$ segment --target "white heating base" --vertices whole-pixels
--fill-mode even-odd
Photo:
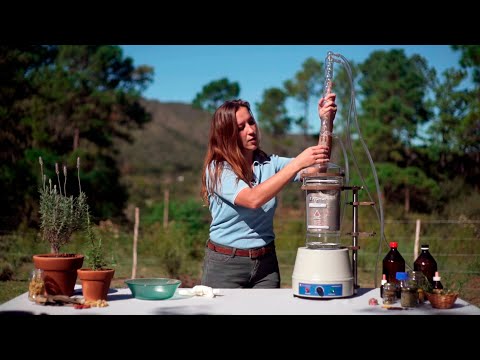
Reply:
[[[354,293],[354,284],[351,263],[350,264],[349,252],[347,248],[329,249],[312,249],[304,247],[299,247],[292,276],[292,288],[295,296],[307,298],[339,298],[352,296]]]

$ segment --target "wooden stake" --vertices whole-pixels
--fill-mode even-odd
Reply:
[[[414,250],[414,256],[413,261],[415,261],[416,260],[418,256],[419,244],[420,232],[421,224],[421,220],[417,218],[416,223],[415,241]]]
[[[133,253],[133,259],[132,274],[131,278],[134,279],[136,278],[137,258],[137,252],[138,236],[139,216],[139,209],[137,206],[135,209],[135,217],[134,232]]]
[[[163,223],[163,227],[165,230],[168,226],[169,208],[169,191],[167,188],[164,192],[164,206]]]
[[[74,151],[78,148],[79,144],[79,130],[80,129],[76,128],[74,130],[74,136],[73,147],[73,151]]]

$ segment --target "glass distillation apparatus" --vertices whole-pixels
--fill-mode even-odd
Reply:
[[[358,198],[358,192],[362,187],[348,185],[348,162],[345,149],[342,144],[346,171],[331,162],[317,167],[318,171],[302,175],[302,188],[305,192],[306,200],[306,243],[304,247],[298,248],[292,277],[292,288],[295,296],[305,298],[335,298],[348,297],[354,295],[358,287],[357,276],[357,264],[358,238],[362,235],[370,236],[374,233],[360,233],[358,227],[358,208],[362,205],[373,205],[375,202],[360,202]],[[333,62],[344,64],[351,80],[351,70],[345,58],[339,54],[335,54],[329,51],[325,60],[325,81],[323,94],[324,98],[331,90],[333,75]],[[352,237],[352,246],[342,246],[340,242],[341,231],[341,220],[346,203],[353,206],[352,232],[348,234]],[[329,145],[329,159],[332,148],[333,118],[321,120],[319,143]],[[353,202],[340,201],[344,190],[351,190],[353,195]],[[352,90],[352,102],[356,101]]]

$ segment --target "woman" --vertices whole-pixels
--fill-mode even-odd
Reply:
[[[224,103],[214,113],[211,124],[208,146],[203,168],[201,196],[211,211],[212,220],[204,258],[202,284],[215,288],[280,288],[280,276],[274,241],[273,220],[276,207],[276,196],[290,181],[300,181],[300,173],[303,169],[328,162],[328,147],[319,145],[309,147],[294,158],[280,157],[276,155],[268,156],[260,147],[260,132],[247,101],[231,100]],[[329,118],[333,119],[336,113],[335,94],[331,93],[318,102],[318,112],[321,119]]]

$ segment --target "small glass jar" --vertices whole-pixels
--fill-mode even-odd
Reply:
[[[28,296],[29,300],[34,302],[38,295],[44,295],[45,290],[45,286],[43,276],[43,270],[41,269],[34,269],[32,272],[30,281],[29,285],[29,289]]]
[[[388,282],[383,285],[383,304],[387,305],[391,305],[395,303],[396,301],[396,285]]]
[[[400,298],[401,306],[404,307],[416,307],[418,303],[418,288],[415,281],[409,280],[408,276],[406,272],[397,272],[396,278],[399,282],[400,290],[401,294]]]
[[[417,286],[418,298],[418,304],[423,304],[425,301],[426,297],[424,289],[426,288],[427,280],[427,279],[423,273],[424,272],[412,270],[408,271],[408,282],[412,282]]]

